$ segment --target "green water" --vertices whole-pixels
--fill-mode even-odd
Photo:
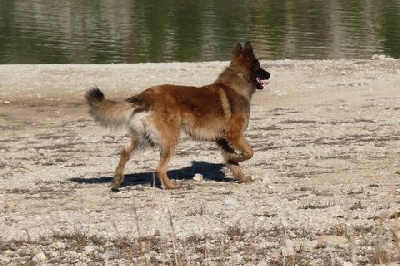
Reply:
[[[229,60],[231,52],[237,42],[251,40],[258,56],[262,59],[324,59],[369,58],[376,53],[400,59],[400,0],[240,0],[236,1],[174,0],[77,0],[73,1],[37,0],[0,0],[0,63],[122,63]]]

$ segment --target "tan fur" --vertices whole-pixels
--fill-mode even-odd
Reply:
[[[112,189],[117,191],[123,180],[125,165],[134,150],[141,146],[156,144],[160,147],[160,162],[155,172],[166,188],[171,189],[176,188],[175,184],[170,181],[167,175],[167,168],[170,158],[174,155],[176,146],[179,142],[181,130],[185,132],[193,138],[197,140],[213,141],[221,148],[227,165],[236,180],[242,183],[251,181],[250,177],[244,175],[239,163],[253,157],[253,150],[244,136],[244,132],[249,122],[251,97],[256,88],[255,76],[263,76],[263,80],[269,78],[269,73],[261,69],[249,42],[243,50],[239,43],[233,53],[231,64],[220,75],[214,83],[201,87],[195,87],[172,85],[163,85],[150,88],[122,102],[116,102],[105,99],[103,93],[97,88],[92,89],[87,92],[86,97],[92,116],[103,125],[115,127],[122,126],[128,128],[132,138],[130,146],[122,151],[112,184]]]

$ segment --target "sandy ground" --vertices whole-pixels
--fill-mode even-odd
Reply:
[[[95,85],[102,89],[107,97],[121,100],[147,87],[163,83],[202,85],[212,82],[228,62],[121,65],[0,65],[0,265],[156,265],[161,264],[214,265],[338,265],[399,264],[400,210],[399,198],[400,184],[400,60],[377,60],[303,61],[265,61],[261,64],[272,73],[270,85],[253,96],[251,121],[246,135],[254,147],[255,156],[243,164],[245,171],[256,180],[249,184],[236,184],[221,163],[222,159],[215,145],[183,138],[170,165],[170,176],[182,187],[177,191],[163,191],[157,183],[153,187],[153,171],[158,161],[158,151],[150,149],[134,156],[127,165],[125,182],[120,193],[110,193],[109,186],[118,158],[118,153],[129,141],[124,131],[105,129],[93,122],[83,101],[84,92]],[[194,176],[203,177],[202,181],[193,180]]]

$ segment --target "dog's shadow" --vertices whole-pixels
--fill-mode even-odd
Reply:
[[[234,179],[227,178],[223,170],[224,164],[218,164],[203,162],[192,161],[192,165],[188,167],[168,171],[168,176],[173,180],[188,180],[192,179],[197,174],[201,174],[205,179],[214,181],[219,182],[232,182]],[[155,187],[161,187],[161,182],[156,178],[154,172],[138,172],[140,173],[129,174],[125,174],[124,183],[123,181],[122,187],[126,186],[130,186],[143,185],[150,184],[152,187],[155,178]],[[73,182],[80,183],[92,184],[107,183],[111,183],[113,177],[109,177],[101,176],[103,177],[86,178],[80,177],[70,178],[69,180]]]

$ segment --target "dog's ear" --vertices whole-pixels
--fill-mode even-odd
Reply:
[[[245,52],[252,53],[253,53],[253,49],[251,44],[248,40],[245,44],[245,49],[244,47]]]
[[[243,49],[240,43],[238,43],[235,48],[233,52],[233,54],[238,54],[242,53]]]

